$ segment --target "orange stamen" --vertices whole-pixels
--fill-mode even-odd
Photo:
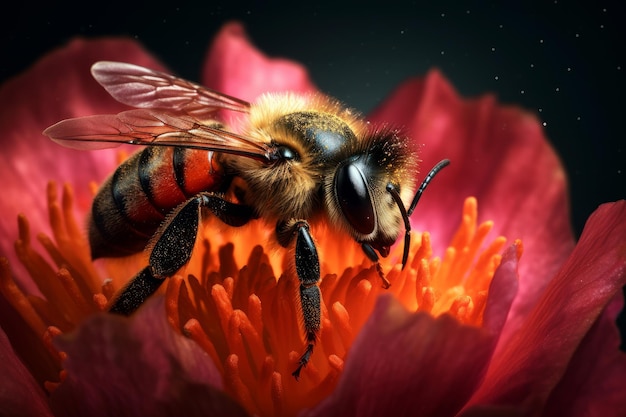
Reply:
[[[245,230],[215,234],[209,223],[206,238],[199,240],[194,255],[183,276],[176,275],[168,280],[165,292],[165,314],[173,329],[196,342],[212,359],[223,376],[225,390],[252,414],[293,416],[303,408],[313,406],[331,393],[343,370],[346,357],[356,336],[368,319],[380,294],[391,293],[410,311],[424,311],[433,315],[450,314],[463,324],[480,327],[491,280],[501,260],[500,253],[507,240],[502,236],[486,241],[494,225],[490,220],[479,224],[476,198],[469,197],[465,202],[459,227],[442,258],[434,256],[429,232],[413,233],[409,260],[403,271],[396,263],[402,256],[402,245],[396,245],[381,266],[391,284],[386,291],[375,268],[354,242],[321,226],[313,229],[322,263],[322,326],[309,364],[303,369],[299,383],[292,376],[305,344],[298,301],[298,281],[293,268],[293,252],[249,244],[262,242],[270,233],[259,223],[252,222]],[[73,193],[71,187],[64,185],[60,204],[55,184],[49,183],[47,194],[52,236],[39,235],[37,239],[48,255],[43,256],[32,246],[29,224],[25,216],[18,216],[19,236],[15,246],[19,258],[28,271],[43,296],[24,294],[14,282],[7,260],[0,257],[0,291],[31,328],[40,335],[49,355],[60,365],[65,355],[53,348],[52,339],[61,333],[70,331],[88,315],[105,310],[125,278],[112,261],[104,264],[111,279],[102,280],[90,258],[88,243],[73,215]],[[46,382],[47,390],[53,390],[59,384]],[[521,242],[516,242],[517,251],[522,252]]]
[[[66,374],[59,368],[66,354],[56,351],[52,344],[52,339],[62,333],[72,330],[89,315],[99,311],[104,311],[112,296],[119,288],[113,285],[110,280],[102,281],[90,257],[88,243],[75,219],[73,189],[68,185],[64,185],[60,204],[55,183],[50,181],[47,188],[48,211],[52,233],[52,238],[41,233],[36,238],[46,252],[44,256],[34,248],[28,220],[23,214],[18,216],[18,238],[14,246],[19,259],[26,269],[42,296],[24,293],[16,283],[6,258],[0,257],[0,293],[36,334],[40,335],[43,347],[47,350],[52,361],[58,363],[61,379]],[[50,392],[59,384],[46,381],[41,381]]]
[[[0,290],[3,296],[22,317],[31,329],[32,329],[38,334],[43,334],[46,328],[45,322],[35,309],[28,299],[13,280],[11,270],[7,258],[0,258]]]

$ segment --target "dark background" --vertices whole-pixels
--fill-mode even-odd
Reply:
[[[27,68],[44,53],[76,36],[126,35],[135,38],[179,75],[197,81],[202,61],[211,39],[224,22],[235,19],[244,23],[251,39],[266,54],[294,59],[307,66],[314,82],[324,91],[366,113],[373,108],[407,77],[424,74],[429,68],[438,67],[462,95],[469,97],[493,91],[502,103],[517,104],[536,114],[544,124],[547,136],[562,158],[569,176],[573,226],[578,236],[586,219],[600,203],[626,198],[626,137],[624,133],[625,53],[625,15],[617,2],[590,2],[574,5],[559,0],[537,3],[479,4],[439,1],[427,6],[409,2],[385,2],[347,6],[335,1],[299,2],[196,2],[146,3],[142,7],[105,1],[62,6],[33,6],[29,1],[12,5],[17,11],[5,11],[0,28],[0,82]]]
[[[547,135],[561,156],[569,174],[574,229],[579,235],[586,219],[600,203],[626,197],[626,138],[623,121],[626,65],[625,58],[625,16],[618,4],[597,2],[574,6],[562,1],[548,1],[532,5],[511,4],[503,5],[437,1],[435,5],[425,6],[404,2],[382,2],[378,5],[344,6],[338,1],[321,1],[308,5],[297,2],[205,2],[200,6],[178,2],[149,4],[138,6],[105,1],[63,6],[32,6],[30,2],[14,4],[18,11],[5,14],[0,30],[0,82],[25,69],[43,54],[77,36],[127,35],[141,42],[178,74],[189,79],[198,80],[202,61],[211,39],[224,22],[235,19],[244,22],[251,39],[263,51],[270,55],[288,57],[306,65],[314,82],[324,91],[366,113],[390,93],[392,89],[408,77],[424,74],[429,68],[438,67],[462,95],[473,96],[493,91],[501,102],[517,104],[536,114],[544,122]]]

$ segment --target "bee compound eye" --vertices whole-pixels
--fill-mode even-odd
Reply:
[[[358,232],[364,234],[369,234],[374,231],[376,222],[375,213],[368,185],[367,179],[365,175],[366,167],[360,159],[357,159],[342,165],[338,168],[334,178],[335,196],[343,214],[354,229]]]
[[[296,160],[298,159],[298,155],[296,151],[289,147],[285,146],[280,146],[276,149],[278,154],[282,160]]]

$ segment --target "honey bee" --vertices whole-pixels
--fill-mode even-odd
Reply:
[[[44,134],[62,145],[78,149],[97,149],[125,144],[147,145],[119,166],[101,187],[93,202],[88,229],[93,258],[123,256],[149,249],[149,264],[135,276],[111,305],[110,312],[128,315],[134,311],[170,277],[189,261],[203,215],[213,215],[228,226],[239,227],[257,218],[274,228],[276,241],[283,247],[292,249],[307,343],[293,376],[297,379],[312,354],[321,324],[320,264],[315,242],[310,232],[310,224],[321,222],[352,237],[376,266],[384,286],[390,286],[379,264],[379,256],[386,257],[404,227],[404,248],[402,266],[406,265],[410,244],[410,216],[428,183],[449,161],[444,159],[429,172],[415,192],[418,158],[407,137],[388,127],[374,128],[358,114],[325,95],[265,94],[252,104],[168,74],[126,63],[102,61],[92,65],[91,73],[115,100],[135,108],[115,115],[99,115],[63,120],[45,130]],[[229,129],[218,120],[221,109],[247,114],[246,122],[239,133]]]

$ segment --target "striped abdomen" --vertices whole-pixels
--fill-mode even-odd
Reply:
[[[91,216],[89,220],[89,238],[93,258],[130,255],[142,251],[166,216],[177,206],[199,192],[216,190],[222,182],[223,174],[217,163],[208,156],[210,152],[179,147],[148,147],[134,155],[121,165],[105,182],[94,199]]]

